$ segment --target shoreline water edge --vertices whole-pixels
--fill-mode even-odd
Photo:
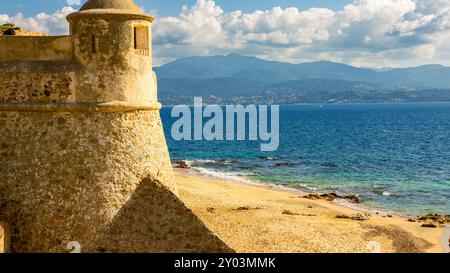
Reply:
[[[234,191],[242,187],[251,192],[260,190],[267,191],[271,194],[278,194],[301,203],[313,204],[307,208],[319,206],[324,208],[324,213],[329,215],[325,221],[330,221],[339,228],[340,223],[343,229],[348,228],[348,222],[334,222],[341,219],[360,224],[365,229],[371,229],[371,225],[386,237],[397,236],[405,231],[404,238],[408,237],[406,233],[412,235],[409,243],[396,243],[394,239],[392,244],[397,247],[386,252],[439,252],[450,253],[450,238],[446,238],[450,232],[449,217],[431,214],[414,218],[395,212],[387,211],[367,205],[362,202],[357,202],[344,196],[333,195],[334,193],[325,194],[308,192],[285,186],[253,181],[246,179],[231,179],[234,177],[219,176],[190,167],[185,161],[176,161],[173,165],[178,181],[194,180],[196,184],[202,181],[203,187],[208,188],[214,183],[224,183]],[[282,214],[294,216],[317,216],[317,214],[311,214],[299,213],[285,209]],[[347,250],[344,246],[343,252],[366,252],[364,248],[360,250]],[[252,210],[243,203],[236,209]],[[318,248],[310,252],[316,252],[335,251]],[[311,244],[315,244],[316,237],[311,237]],[[420,243],[413,243],[415,239],[424,240]],[[240,251],[247,252],[247,248],[243,247]],[[209,205],[213,206],[218,204],[212,201]],[[262,248],[256,251],[271,251]],[[366,224],[367,222],[374,222],[376,225]],[[276,242],[279,247],[284,242]],[[291,252],[292,248],[288,247],[287,252]],[[323,227],[319,225],[318,233]],[[350,240],[353,235],[347,234]],[[214,209],[206,208],[207,212]],[[205,214],[198,211],[200,216]],[[277,251],[284,251],[283,247]],[[438,219],[434,216],[444,217]],[[271,225],[269,220],[266,224]],[[305,252],[309,252],[307,247]],[[319,236],[317,240],[321,240]]]

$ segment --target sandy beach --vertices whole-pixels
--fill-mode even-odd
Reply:
[[[338,215],[348,215],[365,214],[363,212],[331,202],[322,200],[310,200],[303,198],[300,192],[260,185],[253,185],[219,179],[194,173],[188,170],[175,169],[178,188],[181,199],[204,221],[206,225],[231,247],[238,252],[248,253],[263,252],[298,253],[332,253],[336,252],[347,253],[375,252],[392,253],[419,252],[444,252],[444,238],[445,228],[429,228],[421,227],[422,223],[416,222],[408,222],[408,219],[400,216],[371,213],[367,220],[361,221],[337,218]]]

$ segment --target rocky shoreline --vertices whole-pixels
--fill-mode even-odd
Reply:
[[[412,252],[442,252],[447,250],[442,239],[446,230],[442,227],[430,228],[422,227],[420,222],[410,222],[407,218],[396,215],[385,215],[385,213],[368,213],[361,209],[348,207],[339,202],[328,201],[335,194],[325,195],[319,199],[302,198],[309,195],[292,189],[260,184],[253,184],[218,178],[212,176],[197,174],[187,169],[175,169],[176,179],[181,198],[218,236],[239,252],[284,252],[288,253],[303,252],[312,253],[348,252],[358,253],[371,251],[367,249],[369,243],[375,241],[381,245],[381,252],[407,253]],[[423,219],[429,220],[438,219],[434,215]]]
[[[446,227],[447,224],[450,224],[450,215],[442,215],[435,213],[432,213],[424,215],[415,217],[416,218],[404,218],[409,222],[416,223],[421,223],[421,227],[426,228],[439,228]],[[312,200],[321,200],[325,201],[332,202],[336,200],[343,200],[355,204],[359,204],[364,203],[360,196],[356,194],[346,195],[340,195],[334,192],[330,192],[328,193],[308,193],[302,194],[298,197],[305,199]],[[361,213],[357,213],[352,215],[341,214],[343,215],[337,215],[336,218],[343,219],[349,219],[357,221],[366,221],[371,218],[371,214],[366,212]],[[183,160],[172,162],[173,167],[179,169],[190,170],[191,168],[187,161]],[[394,215],[388,214],[381,216],[387,218],[392,218]],[[376,212],[377,215],[381,213]],[[286,214],[290,214],[287,211]]]

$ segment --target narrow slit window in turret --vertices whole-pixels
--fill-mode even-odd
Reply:
[[[95,54],[97,51],[96,38],[93,34],[91,40],[92,53]]]

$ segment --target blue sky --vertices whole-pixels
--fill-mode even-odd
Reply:
[[[321,60],[328,60],[363,67],[379,68],[396,67],[406,67],[437,63],[450,66],[450,0],[191,0],[187,1],[165,0],[135,0],[145,12],[154,14],[156,19],[153,25],[153,48],[154,64],[160,65],[182,57],[195,56],[221,55],[235,53],[267,59],[297,63]],[[30,30],[56,35],[68,34],[68,26],[65,17],[81,6],[68,4],[82,1],[76,0],[0,0],[0,24],[9,22]]]
[[[275,6],[288,7],[297,7],[301,9],[307,9],[313,7],[326,7],[334,10],[341,8],[346,4],[353,2],[352,0],[220,0],[216,2],[226,11],[230,11],[239,9],[245,12],[250,12],[259,9],[270,9]],[[32,16],[41,12],[51,13],[60,8],[67,5],[67,0],[0,0],[1,5],[0,9],[0,13],[5,12],[14,14],[20,12],[27,16]],[[183,5],[187,5],[191,6],[195,4],[195,0],[186,1],[172,0],[136,0],[135,2],[146,10],[155,10],[162,16],[168,16],[177,15]],[[81,4],[86,1],[81,0]]]

